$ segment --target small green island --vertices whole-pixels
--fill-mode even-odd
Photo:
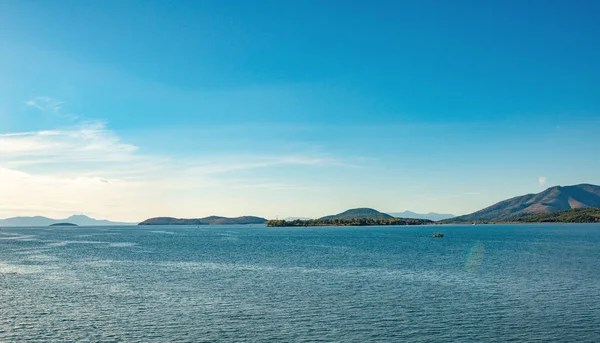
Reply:
[[[268,227],[297,227],[320,226],[376,226],[399,225],[425,225],[434,224],[433,221],[425,219],[397,218],[370,208],[358,208],[348,210],[339,214],[327,216],[318,219],[302,220],[298,219],[289,221],[285,220],[270,220],[266,223]]]
[[[77,224],[65,222],[66,223],[56,223],[48,225],[50,226],[58,226],[67,227],[67,226],[69,227],[78,226]]]
[[[367,226],[408,225],[427,225],[434,224],[434,222],[430,220],[422,219],[398,218],[385,219],[381,218],[357,218],[355,219],[324,219],[302,220],[295,220],[291,221],[281,220],[270,220],[266,223],[268,227],[285,227],[296,226],[300,227],[317,226]]]

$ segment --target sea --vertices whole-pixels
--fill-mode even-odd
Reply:
[[[0,342],[600,342],[600,224],[531,224],[524,225],[268,228],[262,225],[236,226],[161,226],[0,228]],[[444,238],[432,238],[433,231],[443,232]]]

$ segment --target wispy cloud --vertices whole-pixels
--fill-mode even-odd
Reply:
[[[543,176],[540,176],[538,179],[539,186],[541,187],[545,186],[547,182],[547,178]]]
[[[103,122],[87,122],[71,129],[4,134],[0,134],[0,161],[13,165],[40,164],[55,164],[71,162],[99,162],[120,161],[125,162],[135,158],[134,152],[138,149],[134,145],[123,143],[120,138],[111,131],[107,130]]]
[[[101,121],[87,121],[66,129],[0,134],[0,163],[11,168],[25,168],[35,166],[49,167],[54,166],[70,166],[76,163],[78,172],[94,173],[95,172],[126,176],[142,172],[155,173],[158,169],[180,174],[184,172],[190,175],[212,175],[229,173],[237,171],[283,166],[318,166],[345,165],[342,160],[323,155],[305,154],[265,155],[237,155],[191,156],[175,159],[167,155],[145,154],[140,152],[138,146],[124,142],[116,133],[108,129],[106,123]]]
[[[321,166],[344,165],[341,160],[328,157],[320,157],[300,155],[233,155],[231,156],[223,156],[216,160],[206,159],[208,160],[196,160],[194,159],[183,162],[188,165],[188,170],[190,173],[203,175],[220,174],[228,173],[238,171],[271,167],[284,166]]]
[[[42,111],[58,112],[65,102],[58,101],[50,97],[44,96],[38,96],[26,101],[25,104],[28,106],[36,108]]]
[[[63,109],[65,104],[65,102],[57,100],[51,97],[45,96],[38,96],[25,101],[25,105],[40,110],[40,111],[50,113],[56,116],[63,118],[74,120],[79,117],[75,115],[70,113],[65,113]]]

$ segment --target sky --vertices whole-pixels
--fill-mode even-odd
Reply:
[[[123,221],[138,221],[157,216],[187,217],[256,215],[269,218],[293,216],[318,217],[357,207],[370,207],[386,212],[412,211],[466,214],[513,196],[539,192],[550,186],[585,183],[600,184],[600,31],[599,1],[382,1],[224,1],[75,1],[3,1],[0,7],[0,217],[43,215],[58,218],[78,214]]]

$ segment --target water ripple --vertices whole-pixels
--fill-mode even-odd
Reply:
[[[583,226],[568,230],[560,226],[550,226],[545,230],[496,226],[480,231],[467,227],[446,227],[444,240],[431,240],[426,229],[386,228],[304,229],[276,230],[238,227],[234,230],[208,227],[199,230],[179,228],[154,229],[140,228],[114,228],[116,234],[104,236],[98,241],[80,239],[102,233],[101,229],[81,228],[74,230],[12,229],[1,236],[0,243],[0,341],[15,342],[266,342],[507,342],[597,342],[600,335],[600,284],[597,271],[600,267],[600,226]]]

